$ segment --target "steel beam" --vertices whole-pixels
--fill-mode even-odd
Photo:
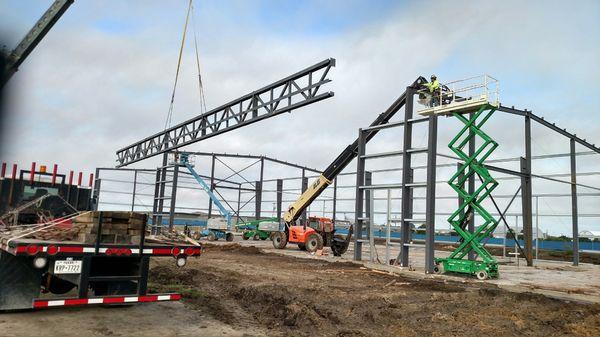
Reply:
[[[267,157],[267,156],[256,155],[246,154],[248,155],[240,154],[221,153],[203,152],[192,152],[186,151],[187,153],[195,155],[204,156],[208,156],[217,155],[220,157],[244,158],[253,159],[259,159],[264,158],[264,160],[300,169],[304,169],[311,172],[320,174],[322,172],[316,169],[285,161],[274,158]]]
[[[528,116],[534,121],[562,135],[571,139],[589,149],[597,153],[600,153],[600,149],[594,144],[589,143],[586,139],[579,138],[574,134],[572,134],[565,129],[558,127],[555,123],[551,123],[547,121],[543,118],[536,115],[526,109],[524,110],[515,109],[514,106],[510,108],[502,105],[496,110],[508,113],[523,116]]]
[[[331,67],[335,66],[335,59],[327,59],[303,70],[214,109],[121,149],[117,151],[117,168],[166,152],[260,121],[334,96],[333,92],[317,93],[321,86],[331,81],[326,78]]]
[[[570,150],[571,154],[570,158],[571,180],[571,192],[572,214],[572,222],[573,250],[573,265],[576,266],[579,264],[579,247],[578,224],[578,207],[577,196],[576,159],[575,150],[576,140],[572,137],[570,140]]]

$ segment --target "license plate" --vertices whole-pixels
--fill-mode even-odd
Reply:
[[[54,273],[57,274],[79,274],[81,273],[82,265],[82,261],[72,260],[57,260],[59,261],[55,261],[54,268]]]

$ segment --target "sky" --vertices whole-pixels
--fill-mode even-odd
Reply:
[[[434,74],[443,82],[487,73],[500,80],[500,99],[503,104],[528,109],[593,143],[600,144],[600,95],[596,94],[595,80],[600,74],[600,3],[596,1],[451,1],[195,1],[190,33],[197,35],[207,105],[210,109],[327,58],[337,58],[327,90],[336,92],[334,98],[190,146],[188,150],[261,154],[323,170],[357,134],[357,128],[366,126],[418,77]],[[0,161],[28,166],[30,162],[58,164],[61,170],[93,171],[97,167],[114,167],[116,150],[163,129],[168,110],[187,5],[187,0],[156,1],[76,0],[8,83],[8,118],[0,135],[2,147]],[[0,38],[10,51],[52,2],[37,0],[4,0],[0,2]],[[188,34],[174,107],[173,122],[180,122],[200,114],[193,41]],[[514,117],[496,114],[487,131],[501,143],[493,158],[522,157],[523,124]],[[533,155],[568,152],[569,140],[534,125]],[[541,174],[568,172],[568,158],[534,161],[534,172]],[[569,214],[568,198],[541,199],[542,214]],[[546,217],[541,225],[555,234],[570,232],[569,217]],[[448,152],[446,145],[457,128],[456,122],[446,118],[440,122],[439,150]],[[373,141],[372,151],[393,149],[401,143],[399,134],[385,134]],[[534,193],[569,193],[569,185],[534,181]],[[577,158],[580,172],[598,172],[599,155]],[[580,213],[597,213],[600,197],[580,197]],[[599,217],[582,217],[580,228],[600,230]],[[600,187],[598,175],[580,177],[580,182]],[[279,167],[268,174],[290,176],[299,174]],[[498,193],[515,193],[515,181],[506,183]],[[150,159],[133,167],[156,168],[157,160]],[[517,161],[503,166],[518,170]],[[228,170],[221,166],[217,172],[226,176]],[[600,191],[580,189],[580,193],[595,193]],[[454,206],[440,201],[441,208]],[[373,168],[392,165],[384,162]]]

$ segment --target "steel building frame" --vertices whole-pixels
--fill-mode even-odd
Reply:
[[[360,129],[357,168],[356,172],[341,172],[339,176],[356,174],[356,184],[352,186],[339,185],[336,178],[333,184],[333,197],[318,199],[333,203],[332,218],[340,213],[349,213],[336,207],[340,200],[337,189],[352,187],[355,191],[355,258],[361,259],[362,243],[373,244],[372,225],[375,212],[372,204],[376,199],[371,192],[376,189],[398,189],[402,190],[401,205],[401,251],[396,261],[400,266],[407,266],[410,248],[416,245],[410,243],[411,223],[420,222],[427,224],[425,244],[420,246],[426,249],[426,272],[432,272],[434,255],[435,214],[442,215],[434,210],[436,199],[456,199],[456,196],[436,196],[435,187],[440,182],[435,179],[437,168],[452,166],[456,167],[457,163],[436,165],[437,156],[458,160],[460,159],[437,151],[437,117],[413,117],[415,89],[408,88],[403,120],[378,126]],[[535,178],[571,185],[571,211],[573,238],[573,264],[577,265],[579,260],[578,237],[578,197],[577,186],[600,191],[600,187],[586,185],[577,182],[577,176],[600,174],[596,172],[577,173],[576,159],[578,155],[600,154],[600,149],[595,145],[551,123],[527,110],[521,110],[500,105],[497,111],[523,117],[524,123],[524,157],[489,160],[485,166],[490,170],[508,175],[497,180],[520,179],[520,189],[513,195],[498,195],[493,197],[514,199],[521,192],[521,214],[523,221],[524,249],[523,254],[530,266],[533,262],[533,198],[561,196],[557,194],[533,195],[531,181]],[[283,197],[284,193],[303,192],[306,188],[309,180],[321,174],[320,170],[259,155],[252,155],[200,152],[190,152],[195,155],[211,157],[211,171],[203,177],[210,180],[210,186],[232,209],[239,219],[242,213],[249,214],[244,208],[254,200],[254,211],[249,213],[255,218],[260,218],[263,212],[262,207],[265,203],[275,202],[279,219],[285,203],[295,201]],[[533,156],[531,148],[531,133],[532,121],[568,138],[570,143],[570,153]],[[399,127],[404,128],[404,140],[402,149],[385,153],[366,153],[364,137],[368,131]],[[571,165],[570,172],[545,175],[534,174],[531,169],[532,160],[569,156]],[[302,170],[298,177],[283,177],[275,179],[264,179],[265,162],[273,162]],[[368,171],[364,170],[364,161],[381,157],[402,156],[403,167]],[[239,170],[229,167],[231,173],[222,179],[215,176],[215,164],[220,163],[227,167],[226,158],[256,159],[253,163]],[[412,126],[418,123],[427,123],[429,137],[427,148],[411,148]],[[372,185],[372,174],[378,172],[401,172],[402,182],[395,184]],[[276,200],[264,200],[262,194],[268,190],[263,186],[269,182],[276,182]],[[260,174],[258,179],[246,179],[242,174],[247,168],[260,164]],[[219,189],[238,190],[237,206],[224,198]],[[424,200],[426,204],[424,219],[419,219],[413,208],[414,200]],[[510,161],[520,161],[519,171],[499,167],[489,164]],[[427,154],[427,165],[411,166],[411,157],[419,154]],[[426,169],[426,182],[413,182],[413,176],[416,169]],[[155,200],[172,199],[175,206],[176,191],[169,197],[165,197],[165,188],[156,190]],[[300,189],[284,189],[284,181],[300,179]],[[413,188],[426,188],[426,197],[413,197]],[[165,184],[175,184],[158,175],[158,171],[150,170],[157,173],[157,182]],[[575,144],[584,146],[591,151],[576,153]],[[506,223],[506,211],[502,212],[494,201],[499,216]],[[252,194],[251,198],[241,205],[241,194]],[[97,189],[93,195],[98,196],[101,178],[97,171]],[[164,212],[157,208],[158,213],[162,212],[172,220],[175,211]],[[164,166],[158,170],[171,172],[176,168]],[[235,176],[242,177],[244,181],[236,182],[228,180]],[[476,182],[472,179],[468,182],[468,189],[473,189]],[[469,230],[474,231],[474,217],[468,225]],[[579,196],[600,196],[592,193],[580,193]],[[212,205],[209,205],[207,214],[212,215]],[[570,177],[567,182],[559,177]],[[536,207],[536,217],[540,213]],[[399,245],[390,241],[390,245]]]

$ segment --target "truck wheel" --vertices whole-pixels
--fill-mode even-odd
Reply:
[[[488,274],[485,270],[481,270],[476,273],[476,277],[480,280],[486,280],[488,278]]]
[[[209,232],[207,236],[208,241],[213,241],[217,240],[216,234],[213,232]]]
[[[231,233],[227,233],[226,236],[226,241],[228,242],[232,242],[234,238],[233,234]]]
[[[260,238],[259,234],[257,233],[253,236],[253,240],[256,241],[258,241]]]
[[[272,240],[274,248],[279,249],[283,249],[285,248],[287,244],[287,240],[286,233],[284,232],[274,232],[272,235]]]
[[[242,235],[243,240],[248,240],[249,238],[247,231],[246,233],[245,231]]]
[[[323,245],[322,238],[321,236],[315,233],[313,233],[308,235],[305,242],[306,247],[306,251],[311,252],[311,253],[317,251],[318,249],[322,249]]]
[[[302,243],[298,243],[298,248],[301,250],[306,250],[306,245]]]

